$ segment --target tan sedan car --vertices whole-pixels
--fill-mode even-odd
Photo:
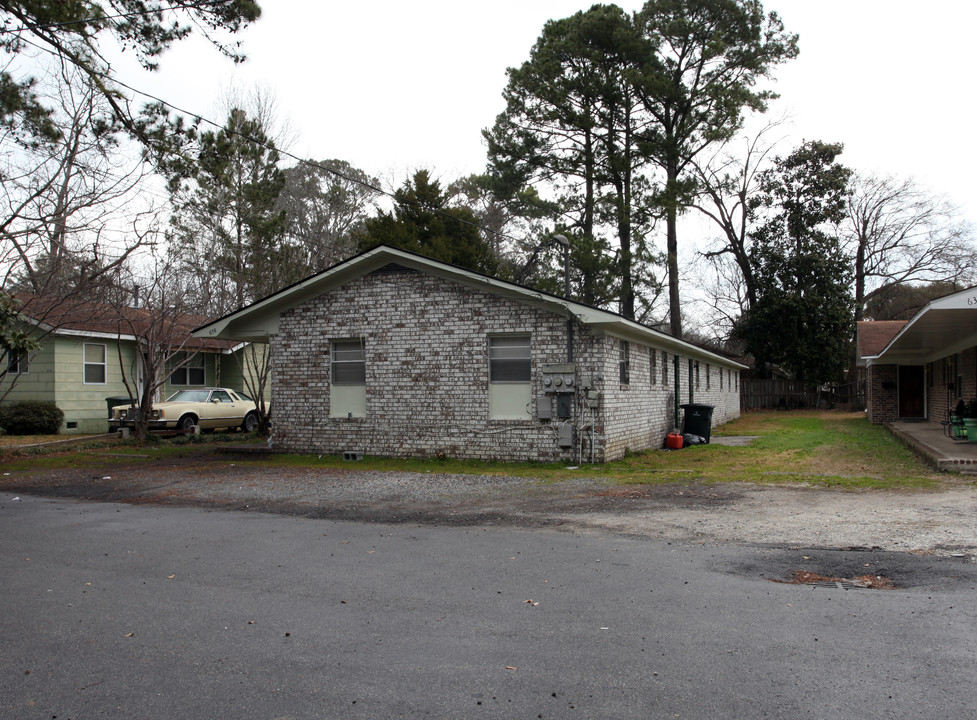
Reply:
[[[189,430],[197,425],[202,429],[239,428],[247,432],[253,432],[258,429],[259,421],[255,402],[243,393],[226,388],[201,388],[177,391],[164,402],[154,404],[150,414],[149,429],[176,429]],[[109,424],[111,432],[123,426],[132,426],[139,410],[128,405],[113,406]]]

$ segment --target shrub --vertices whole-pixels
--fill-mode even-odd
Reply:
[[[9,435],[35,435],[58,434],[64,419],[64,413],[51,401],[19,401],[8,405],[0,406],[0,427]]]

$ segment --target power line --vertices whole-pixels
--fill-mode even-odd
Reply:
[[[497,239],[519,243],[518,239],[475,222],[456,217],[441,209],[425,208],[419,203],[397,198],[396,193],[389,191],[357,178],[349,176],[320,163],[302,158],[289,151],[275,147],[272,143],[251,137],[195,112],[189,111],[153,94],[138,89],[106,73],[94,68],[85,68],[86,72],[184,115],[224,132],[293,160],[298,164],[324,172],[350,183],[355,184],[398,202],[406,202],[418,208],[425,209],[438,216],[475,229]],[[24,40],[29,44],[41,51],[56,57],[61,57],[49,48]]]

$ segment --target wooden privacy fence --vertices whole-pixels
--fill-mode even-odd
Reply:
[[[840,384],[818,385],[798,380],[776,379],[770,380],[742,379],[740,385],[741,411],[768,409],[843,409],[855,411],[865,409],[865,390],[863,382]]]

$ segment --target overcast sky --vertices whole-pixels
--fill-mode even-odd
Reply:
[[[367,0],[356,4],[308,0],[264,0],[262,19],[242,35],[249,62],[237,67],[195,41],[165,55],[160,74],[125,76],[132,84],[190,111],[221,121],[217,97],[229,87],[263,86],[275,94],[281,115],[289,119],[296,137],[291,151],[315,159],[339,158],[386,180],[401,182],[414,168],[432,168],[444,181],[484,169],[485,151],[480,134],[501,110],[506,68],[525,61],[545,22],[590,7],[585,0],[497,0],[491,3],[466,3],[455,0]],[[972,133],[971,33],[977,22],[977,4],[966,0],[933,0],[923,3],[900,0],[769,0],[764,7],[780,13],[787,30],[800,34],[800,57],[776,69],[778,100],[767,115],[790,114],[788,150],[805,138],[845,143],[844,162],[857,169],[915,177],[936,192],[948,194],[971,219],[977,219],[977,181],[971,176],[976,163]],[[638,9],[640,2],[621,2],[626,11]]]

